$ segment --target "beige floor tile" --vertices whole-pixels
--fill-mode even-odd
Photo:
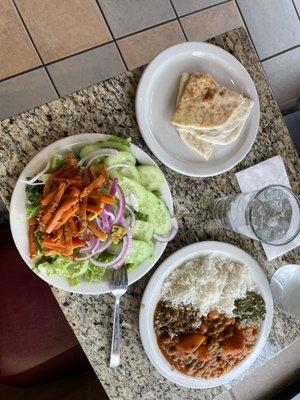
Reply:
[[[10,0],[1,0],[0,13],[0,80],[38,66],[42,63],[41,62],[19,17],[15,8]]]
[[[175,18],[175,13],[169,0],[98,0],[98,1],[115,38],[119,38],[156,25],[170,20]]]
[[[224,0],[172,0],[172,2],[176,10],[178,16],[183,16],[187,14],[207,8],[218,4],[224,2]]]
[[[44,62],[47,63],[101,44],[111,40],[111,36],[97,4],[94,0],[27,0],[16,0],[16,3]]]
[[[54,100],[58,97],[52,84],[44,68],[40,68],[0,82],[0,120],[4,119],[50,101]]]
[[[185,38],[178,21],[173,21],[157,27],[156,27],[126,38],[122,39],[117,42],[120,50],[126,63],[128,68],[132,69],[148,63],[160,52],[168,47],[185,41]]]
[[[241,16],[234,1],[231,1],[202,11],[180,19],[184,30],[189,41],[204,41],[220,34],[239,27],[244,26]]]
[[[124,64],[114,43],[111,43],[92,49],[81,54],[70,57],[47,66],[47,68],[60,95],[63,96],[97,83],[103,80],[110,78],[126,71]]]

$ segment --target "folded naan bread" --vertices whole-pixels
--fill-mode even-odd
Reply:
[[[187,130],[179,128],[178,127],[178,131],[181,138],[184,143],[189,147],[195,151],[207,160],[209,160],[212,154],[214,147],[214,145],[210,143],[204,141],[200,139],[196,136],[192,134]]]
[[[230,90],[223,86],[218,84],[210,75],[202,73],[191,73],[187,81],[184,90],[175,112],[171,119],[171,123],[181,128],[204,129],[219,129],[223,127],[228,123],[237,119],[237,113],[242,104],[246,99],[241,93]]]
[[[228,125],[223,129],[201,130],[191,130],[191,133],[195,135],[200,139],[209,143],[221,145],[227,145],[235,141],[240,135],[244,127],[246,121],[249,115],[253,105],[253,101],[246,99],[242,106],[243,110],[243,117],[240,119],[233,122]]]
[[[196,137],[187,129],[181,128],[177,128],[179,134],[183,142],[189,147],[200,155],[207,160],[210,158],[213,151],[214,146],[211,144]],[[190,76],[191,75],[187,73],[183,73],[180,81],[177,99],[177,106],[181,99],[183,92],[188,81]]]

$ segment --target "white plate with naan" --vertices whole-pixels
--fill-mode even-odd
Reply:
[[[148,146],[160,161],[172,169],[182,174],[197,177],[215,176],[231,169],[243,159],[250,150],[255,140],[259,125],[260,115],[259,100],[255,86],[249,74],[239,61],[226,51],[216,46],[207,43],[197,42],[186,42],[169,48],[158,55],[145,69],[138,86],[136,98],[136,111],[137,121],[142,135]],[[226,145],[216,145],[210,159],[206,160],[186,145],[182,141],[174,125],[169,122],[175,111],[179,85],[183,72],[191,73],[196,72],[208,73],[219,83],[231,90],[240,91],[254,102],[252,109],[242,131],[239,136],[233,143]]]

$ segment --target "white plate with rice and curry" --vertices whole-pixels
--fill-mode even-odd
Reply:
[[[236,378],[248,369],[262,351],[271,329],[273,314],[273,301],[268,281],[263,271],[254,259],[242,250],[232,245],[220,242],[209,241],[190,245],[176,252],[163,262],[151,278],[144,293],[140,310],[140,335],[146,354],[154,366],[165,378],[182,386],[201,389],[222,385]]]
[[[154,154],[166,165],[177,172],[190,176],[205,177],[217,175],[230,169],[242,160],[252,147],[258,130],[260,114],[259,100],[255,86],[249,74],[239,61],[230,54],[219,47],[210,44],[198,42],[189,42],[173,46],[159,54],[148,66],[144,72],[138,86],[136,98],[136,114],[139,127],[145,141]]]

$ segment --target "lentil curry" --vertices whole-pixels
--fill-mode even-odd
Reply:
[[[228,371],[245,359],[255,345],[259,332],[261,320],[265,312],[263,300],[260,295],[251,293],[247,295],[248,300],[238,307],[237,315],[227,316],[215,310],[210,311],[207,316],[201,316],[197,310],[190,306],[174,307],[171,302],[161,300],[157,305],[154,316],[154,327],[159,348],[166,359],[174,368],[187,375],[202,378],[216,378]],[[248,309],[252,299],[259,300],[259,313],[255,311],[255,317],[248,324],[244,323],[250,319],[243,318],[243,309]]]

